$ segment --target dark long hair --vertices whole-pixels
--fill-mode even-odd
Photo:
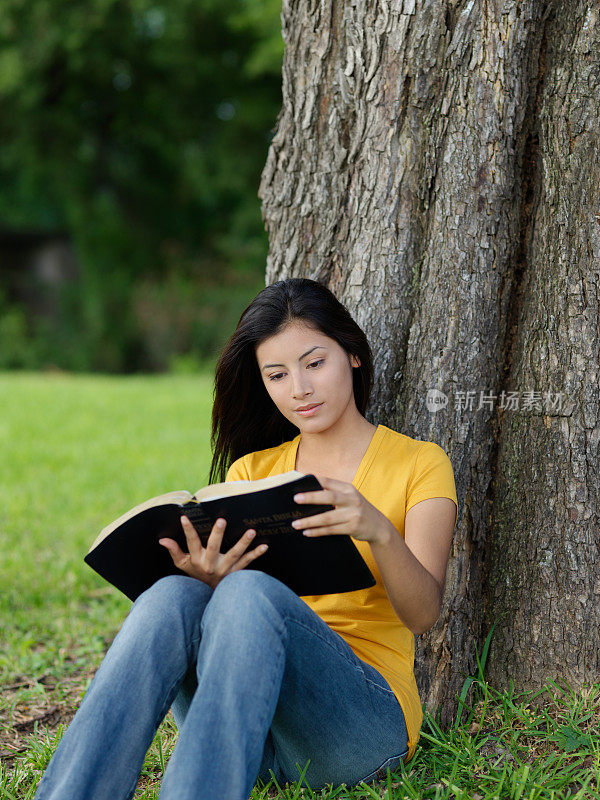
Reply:
[[[222,351],[215,370],[211,441],[213,455],[209,476],[210,483],[224,480],[230,464],[247,453],[272,447],[294,438],[299,431],[275,406],[264,385],[257,363],[255,348],[267,338],[277,333],[288,323],[295,320],[304,321],[335,341],[349,354],[359,357],[360,366],[352,368],[354,396],[357,408],[364,416],[373,383],[373,366],[371,349],[364,333],[345,307],[326,286],[308,278],[291,278],[275,282],[261,290],[243,312],[236,328]]]

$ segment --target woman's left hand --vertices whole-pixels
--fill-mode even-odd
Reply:
[[[335,506],[332,510],[293,521],[292,526],[308,536],[316,536],[328,534],[349,534],[354,538],[372,543],[378,542],[392,523],[355,488],[353,484],[315,474],[323,489],[294,495],[294,500],[299,504],[307,503],[314,504],[329,504]]]

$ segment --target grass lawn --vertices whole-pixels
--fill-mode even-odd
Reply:
[[[43,771],[132,603],[100,578],[82,560],[99,530],[126,510],[149,497],[174,489],[196,490],[207,481],[210,458],[210,412],[212,397],[212,374],[125,377],[16,373],[0,375],[0,798],[32,798]],[[314,792],[299,783],[255,789],[251,798],[374,798],[523,798],[600,798],[600,683],[576,692],[549,682],[540,707],[527,694],[492,692],[480,673],[475,681],[465,684],[463,714],[456,727],[444,732],[427,712],[415,758],[384,781],[350,790],[343,787]],[[178,735],[170,710],[148,751],[134,799],[157,799],[161,777]]]

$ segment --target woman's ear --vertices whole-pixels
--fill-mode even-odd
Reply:
[[[351,355],[351,366],[353,367],[357,367],[361,366],[361,364],[360,360],[357,356],[353,355]]]

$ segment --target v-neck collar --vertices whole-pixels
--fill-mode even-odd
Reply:
[[[356,473],[352,481],[352,485],[357,489],[360,487],[378,451],[385,432],[385,426],[379,423],[376,429],[359,465]],[[284,471],[290,471],[295,469],[296,458],[301,436],[301,432],[290,441],[288,448]]]

